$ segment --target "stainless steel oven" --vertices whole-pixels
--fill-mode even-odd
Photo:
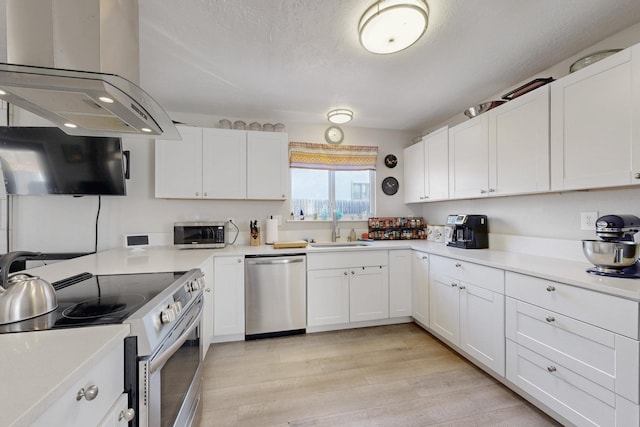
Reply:
[[[180,319],[171,333],[153,355],[139,357],[138,364],[138,420],[140,426],[184,426],[197,425],[194,421],[201,409],[201,385],[202,381],[201,364],[203,348],[200,325],[202,316],[203,300],[201,296]]]

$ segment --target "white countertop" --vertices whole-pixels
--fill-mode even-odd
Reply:
[[[270,245],[251,246],[245,245],[230,245],[221,249],[202,249],[178,250],[170,246],[148,248],[144,250],[116,249],[38,268],[30,269],[30,273],[40,275],[47,280],[54,281],[85,271],[95,274],[107,274],[185,271],[199,266],[212,256],[274,255],[296,253],[319,253],[331,251],[342,251],[388,249],[413,249],[475,263],[572,285],[624,298],[640,301],[640,279],[623,279],[592,275],[585,271],[593,266],[586,262],[577,262],[532,255],[527,255],[487,249],[461,249],[449,247],[444,244],[419,240],[406,241],[375,241],[364,247],[317,248],[309,247],[302,249],[275,249]]]
[[[0,426],[28,426],[46,409],[58,399],[63,391],[67,390],[98,361],[98,359],[129,334],[129,325],[108,325],[88,328],[65,329],[0,335],[0,358],[2,365],[0,373]]]
[[[318,248],[308,247],[304,249],[276,249],[268,245],[254,246],[240,245],[228,246],[222,249],[194,250],[178,250],[170,246],[133,250],[121,248],[36,268],[30,269],[29,273],[38,275],[51,282],[83,272],[98,274],[115,274],[184,271],[198,267],[213,256],[272,255],[298,253],[312,254],[333,251],[362,251],[382,249],[413,249],[550,280],[564,283],[640,302],[640,280],[611,278],[591,275],[585,272],[591,264],[486,249],[468,250],[448,247],[442,243],[437,243],[420,240],[404,241],[376,241],[365,247]],[[25,425],[53,402],[57,392],[72,384],[91,364],[107,345],[125,337],[129,327],[122,325],[108,326],[0,335],[0,358],[4,367],[0,376],[0,383],[5,385],[0,392],[0,425]]]

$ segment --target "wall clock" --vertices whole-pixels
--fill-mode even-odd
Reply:
[[[386,177],[382,182],[382,191],[387,195],[392,195],[396,194],[399,188],[399,184],[397,179],[393,177]]]
[[[388,154],[385,158],[384,160],[385,164],[388,168],[393,168],[397,165],[398,161],[397,157],[393,154]]]
[[[325,134],[325,140],[329,143],[334,144],[338,144],[342,143],[344,138],[344,134],[341,128],[337,126],[331,126],[326,129]]]

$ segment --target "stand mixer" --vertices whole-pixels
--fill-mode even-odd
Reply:
[[[587,270],[588,273],[605,276],[627,278],[640,278],[640,263],[638,259],[640,255],[640,243],[635,243],[634,236],[640,229],[640,218],[633,215],[606,215],[598,218],[596,222],[596,235],[602,240],[583,240],[583,250],[586,257],[596,266]]]

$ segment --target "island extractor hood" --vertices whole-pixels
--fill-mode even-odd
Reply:
[[[114,136],[123,137],[137,135],[160,136],[164,139],[181,139],[174,124],[162,107],[147,93],[129,80],[115,74],[23,65],[0,63],[0,99],[29,111],[50,121],[67,133],[73,135],[104,136]]]

